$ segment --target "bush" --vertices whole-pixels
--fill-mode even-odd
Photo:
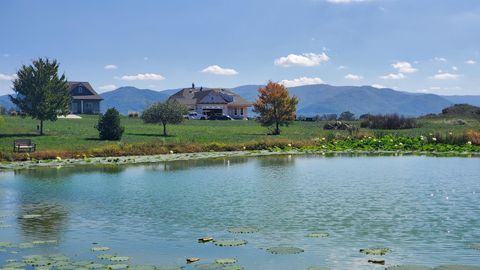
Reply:
[[[416,118],[409,118],[402,116],[397,115],[399,114],[392,114],[390,115],[371,115],[364,119],[361,123],[361,128],[380,129],[407,129],[419,127],[415,119]]]
[[[339,117],[338,120],[343,121],[353,121],[355,120],[355,116],[354,113],[353,113],[349,111],[344,111],[346,112],[342,112]]]
[[[475,131],[471,130],[467,132],[466,131],[466,136],[468,140],[468,141],[475,145],[480,145],[480,132]]]
[[[102,115],[100,115],[98,123],[95,127],[99,132],[99,138],[102,140],[120,140],[122,136],[124,131],[124,127],[120,126],[120,115],[118,111],[114,108],[110,108]]]
[[[17,116],[18,114],[16,110],[10,110],[9,112],[10,116]]]

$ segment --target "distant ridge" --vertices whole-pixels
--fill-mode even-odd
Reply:
[[[298,115],[311,116],[319,114],[338,113],[349,110],[358,116],[365,113],[379,114],[394,113],[410,116],[417,116],[432,113],[440,113],[442,109],[456,103],[465,103],[480,106],[480,96],[441,96],[433,94],[427,94],[404,92],[386,88],[381,89],[369,86],[335,86],[324,84],[310,85],[289,88],[290,93],[299,98]],[[116,107],[124,116],[130,111],[142,111],[152,103],[164,100],[181,89],[172,89],[161,91],[146,89],[140,89],[128,86],[100,94],[104,99],[101,106],[102,112],[111,107]],[[258,94],[257,89],[263,85],[244,85],[231,89],[249,101],[254,101]],[[8,109],[14,106],[6,95],[0,97],[0,105]]]

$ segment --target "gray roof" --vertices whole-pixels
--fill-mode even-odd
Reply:
[[[75,88],[80,85],[82,86],[90,92],[91,92],[91,95],[72,95],[72,99],[77,100],[85,99],[92,100],[103,100],[103,98],[99,95],[98,94],[88,82],[81,82],[73,81],[69,81],[68,83],[71,91]]]
[[[226,104],[236,106],[251,106],[252,104],[237,94],[228,89],[220,88],[185,88],[170,96],[169,100],[174,100],[184,105],[189,106],[193,106],[197,104]]]

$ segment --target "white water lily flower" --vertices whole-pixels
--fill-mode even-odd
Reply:
[[[170,150],[170,154],[174,154],[174,151],[172,150]]]
[[[470,145],[473,143],[470,141],[468,141],[467,144]]]
[[[432,139],[433,141],[437,141],[437,138],[433,137]]]
[[[289,147],[293,146],[289,143],[289,144],[286,145]]]

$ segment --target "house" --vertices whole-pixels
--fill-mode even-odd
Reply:
[[[100,96],[96,92],[88,82],[69,82],[70,91],[72,99],[71,108],[70,106],[71,113],[76,114],[100,114],[100,102],[104,99]]]
[[[203,114],[207,116],[218,115],[227,115],[235,119],[246,119],[248,116],[247,109],[253,105],[237,94],[229,90],[221,88],[196,88],[193,83],[191,88],[185,88],[181,90],[169,97],[169,101],[173,100],[187,107],[192,112],[194,111],[200,114]]]

